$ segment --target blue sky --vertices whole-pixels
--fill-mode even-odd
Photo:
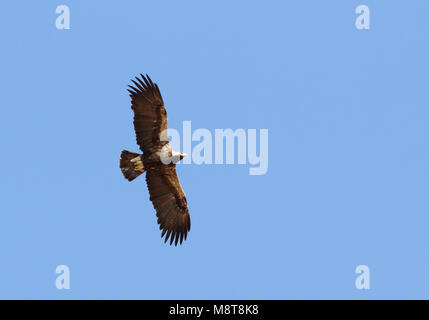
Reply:
[[[125,1],[109,4],[103,1],[46,1],[7,2],[0,9],[1,55],[1,103],[0,132],[2,151],[0,162],[0,298],[53,299],[329,299],[428,298],[429,273],[428,236],[429,146],[427,78],[428,72],[428,1],[315,1]],[[132,113],[126,87],[137,73],[148,73],[160,87],[168,111],[170,127],[180,129],[183,120],[191,120],[193,128],[269,129],[269,169],[265,176],[249,176],[249,165],[179,165],[179,177],[187,195],[193,225],[187,241],[180,247],[169,247],[161,241],[155,215],[143,178],[130,183],[123,178],[118,167],[120,150],[138,151],[132,125]],[[355,8],[362,3],[371,8],[371,30],[355,29]],[[71,30],[55,29],[56,9],[61,3],[70,6]],[[364,264],[370,268],[370,290],[355,289],[355,267]],[[55,289],[56,267],[63,264],[70,267],[70,290]]]

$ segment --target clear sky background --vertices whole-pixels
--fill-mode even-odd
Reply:
[[[0,6],[1,53],[0,182],[0,298],[49,299],[253,299],[330,298],[353,299],[397,298],[429,298],[428,215],[429,168],[428,29],[429,1],[348,0],[324,1],[114,1],[10,1]],[[180,248],[163,244],[144,179],[126,182],[118,167],[121,149],[137,151],[127,86],[137,73],[148,73],[159,85],[167,107],[170,127],[181,129],[182,120],[191,120],[193,128],[269,129],[269,172],[264,176],[248,176],[249,165],[179,165],[178,174],[187,196],[193,226],[187,240]],[[55,8],[62,3],[71,7],[71,30],[57,30]],[[362,3],[371,9],[371,30],[357,30],[355,8]],[[362,263],[370,268],[370,290],[355,289],[355,268]],[[71,290],[56,290],[56,268],[61,263],[70,267]]]

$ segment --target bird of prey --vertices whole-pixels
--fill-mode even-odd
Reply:
[[[180,243],[187,238],[187,234],[190,230],[190,218],[188,210],[186,197],[178,178],[176,171],[176,163],[185,157],[185,153],[173,151],[169,142],[167,130],[167,124],[168,118],[162,97],[157,84],[153,83],[149,76],[140,74],[141,78],[136,77],[136,81],[132,80],[134,86],[130,85],[128,90],[131,98],[131,107],[134,113],[134,126],[137,142],[143,154],[123,150],[120,157],[120,168],[125,178],[130,182],[146,171],[146,181],[149,192],[162,232],[161,237],[165,236],[164,242],[170,241],[170,245]]]

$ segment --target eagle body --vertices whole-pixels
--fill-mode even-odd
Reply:
[[[180,184],[176,170],[176,163],[182,159],[186,154],[173,151],[169,143],[167,131],[168,118],[162,97],[158,87],[149,77],[141,75],[142,80],[136,77],[137,81],[131,80],[135,86],[130,86],[131,107],[134,113],[134,127],[136,134],[137,143],[143,153],[141,154],[123,150],[120,159],[120,169],[127,180],[131,181],[146,172],[146,180],[151,200],[155,209],[159,224],[162,231],[161,237],[165,236],[165,243],[170,238],[170,244],[182,244],[183,240],[187,238],[187,234],[190,230],[190,218],[185,194]]]

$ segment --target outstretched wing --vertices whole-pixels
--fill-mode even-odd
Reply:
[[[161,238],[166,234],[164,243],[170,238],[170,246],[174,241],[176,246],[180,237],[180,244],[187,238],[187,234],[190,230],[190,218],[185,194],[180,184],[176,171],[175,166],[170,166],[164,165],[155,169],[147,171],[146,180],[151,200],[156,211],[161,230],[162,230]]]
[[[160,136],[162,132],[167,132],[168,123],[168,119],[166,111],[160,91],[157,85],[152,82],[148,75],[144,76],[140,74],[143,79],[136,78],[137,81],[131,80],[135,86],[128,85],[133,90],[129,90],[132,101],[132,109],[134,112],[134,126],[136,134],[137,143],[142,151],[145,152],[151,153],[161,149],[164,145],[168,143],[168,135],[166,135],[166,141],[161,141]]]

